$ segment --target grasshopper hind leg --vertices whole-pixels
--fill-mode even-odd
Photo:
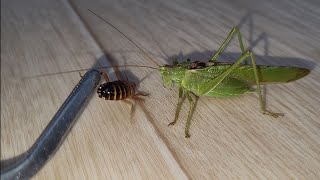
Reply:
[[[267,115],[274,116],[272,117],[284,116],[284,114],[282,113],[276,113],[266,110],[265,104],[263,101],[261,93],[260,83],[259,78],[257,74],[257,70],[255,61],[254,56],[254,54],[250,51],[244,49],[244,45],[242,40],[242,36],[241,33],[237,27],[233,27],[231,31],[218,50],[214,55],[209,61],[210,62],[215,62],[231,40],[234,35],[237,34],[238,39],[240,48],[242,53],[242,55],[238,61],[236,62],[240,62],[244,61],[246,65],[247,63],[247,57],[251,56],[251,59],[254,72],[256,81],[258,96],[259,94],[259,99],[262,112]],[[225,75],[221,75],[222,79],[226,77],[232,70],[230,69],[231,71]],[[233,69],[234,69],[239,65],[234,65]]]
[[[257,72],[257,68],[256,63],[253,52],[249,51],[248,56],[250,55],[252,63],[254,73],[256,81],[258,96],[259,96],[259,100],[262,113],[268,115],[269,115],[276,118],[280,116],[284,116],[284,114],[282,113],[277,113],[269,111],[266,109],[266,105],[264,101],[263,100],[261,90],[260,83],[260,79]]]
[[[231,40],[236,33],[238,38],[240,48],[243,56],[245,52],[245,51],[242,39],[242,37],[241,33],[237,27],[233,27],[229,34],[224,41],[220,47],[214,55],[209,61],[210,62],[215,62]],[[247,64],[247,60],[245,58],[244,62]]]
[[[237,68],[239,67],[240,63],[244,61],[248,58],[250,57],[251,59],[253,71],[256,83],[255,81],[255,83],[257,87],[257,91],[259,98],[260,105],[262,113],[268,115],[275,117],[281,116],[285,115],[282,113],[278,113],[272,112],[267,110],[264,102],[262,96],[260,85],[260,80],[257,69],[256,62],[254,56],[254,54],[250,51],[247,50],[236,62],[223,72],[219,75],[210,81],[209,81],[205,87],[202,87],[198,93],[201,96],[208,94],[209,92],[215,88],[232,72]]]

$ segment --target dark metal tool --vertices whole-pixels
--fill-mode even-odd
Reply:
[[[49,159],[53,156],[60,146],[68,134],[73,125],[75,124],[77,115],[83,108],[87,101],[94,91],[99,82],[101,78],[100,72],[96,70],[90,70],[84,75],[52,119],[40,136],[28,151],[17,157],[15,157],[10,160],[2,161],[1,164],[1,180],[12,179],[29,179],[39,171]]]

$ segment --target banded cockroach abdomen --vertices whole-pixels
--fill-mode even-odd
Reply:
[[[136,88],[136,84],[132,82],[126,81],[118,80],[116,81],[108,82],[100,85],[98,89],[97,88],[97,92],[100,98],[104,98],[107,100],[122,100],[127,98],[132,97],[136,95],[135,88]]]

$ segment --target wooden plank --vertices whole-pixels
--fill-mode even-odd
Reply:
[[[183,179],[188,178],[207,179],[256,178],[299,179],[316,179],[320,177],[320,125],[318,108],[320,104],[318,76],[319,72],[320,32],[320,4],[316,1],[288,1],[274,2],[245,0],[239,1],[214,1],[188,2],[175,0],[173,1],[134,2],[128,1],[118,2],[56,1],[28,2],[8,1],[2,2],[1,11],[1,160],[16,156],[28,149],[40,134],[69,93],[80,78],[77,73],[64,74],[31,78],[26,77],[47,73],[53,73],[92,67],[105,53],[109,64],[133,64],[154,66],[139,50],[120,34],[97,18],[87,10],[89,8],[109,21],[130,37],[160,64],[171,64],[173,58],[201,60],[207,60],[220,45],[233,26],[238,24],[243,34],[246,46],[250,46],[257,55],[259,64],[290,65],[312,69],[311,74],[301,80],[287,84],[271,85],[267,86],[267,105],[268,109],[285,113],[285,117],[276,119],[262,115],[259,111],[257,95],[249,94],[233,98],[199,98],[191,126],[191,139],[185,139],[183,132],[188,109],[188,102],[183,105],[178,123],[171,128],[166,125],[173,120],[178,93],[176,89],[164,89],[158,73],[148,69],[126,68],[128,78],[137,82],[147,76],[140,84],[140,89],[150,93],[144,103],[140,102],[131,118],[130,107],[124,102],[110,102],[94,97],[84,111],[67,139],[57,153],[36,176],[35,179],[102,179]],[[240,50],[236,41],[229,45],[221,59],[225,61],[233,61],[239,56]]]

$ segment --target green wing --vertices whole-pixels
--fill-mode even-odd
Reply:
[[[294,67],[280,66],[263,66],[259,65],[261,66],[257,66],[258,74],[259,72],[260,82],[267,83],[284,83],[294,81],[299,79],[309,74],[310,70],[303,68]],[[229,77],[248,82],[250,84],[255,84],[255,79],[253,71],[253,67],[250,65],[242,65],[238,68],[229,74],[228,78]],[[221,64],[213,66],[212,66],[201,69],[197,69],[197,71],[201,71],[201,74],[206,73],[208,77],[213,78],[220,74],[225,70],[231,66],[231,64]]]
[[[260,80],[260,82],[267,83],[285,83],[297,80],[309,74],[310,70],[302,68],[295,67],[279,66],[257,66],[258,71]],[[230,75],[238,77],[237,79],[247,80],[251,82],[251,83],[255,83],[255,80],[252,66],[247,65],[239,67],[235,72]]]
[[[231,96],[235,96],[251,91],[249,84],[247,82],[243,81],[233,78],[227,77],[208,93],[204,95],[207,96],[213,96],[217,97]],[[192,92],[196,95],[199,96],[203,96],[203,94],[201,94],[201,90],[207,86],[208,86],[210,80],[212,80],[215,78],[208,77],[208,74],[197,70],[188,70],[185,75],[184,79],[182,80],[182,84],[183,88]]]
[[[255,85],[255,78],[252,66],[250,65],[242,65],[232,72],[216,87],[209,92],[206,96],[234,96],[242,94],[251,91],[250,85]],[[201,90],[208,85],[209,81],[213,79],[224,71],[232,65],[229,64],[218,65],[212,66],[200,69],[187,70],[183,79],[182,85],[185,89],[190,91],[197,95],[202,95]],[[294,67],[276,66],[257,66],[258,71],[261,83],[282,83],[294,81],[303,77],[309,74],[311,72],[307,69]]]

